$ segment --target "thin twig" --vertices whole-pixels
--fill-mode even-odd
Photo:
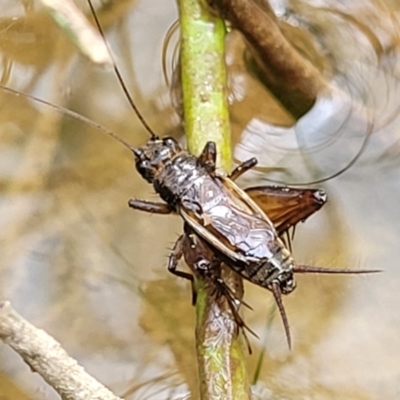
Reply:
[[[21,356],[25,363],[29,365],[32,370],[40,374],[44,380],[58,392],[62,399],[69,400],[122,400],[115,395],[86,372],[82,366],[78,365],[77,361],[70,357],[57,341],[42,330],[35,327],[28,322],[12,308],[11,304],[5,300],[0,303],[0,339],[9,346]]]
[[[42,3],[56,22],[62,28],[78,47],[82,53],[88,57],[93,62],[97,64],[112,66],[112,61],[102,38],[99,34],[88,21],[82,12],[78,9],[73,1],[69,0],[41,0]]]
[[[211,7],[215,7],[221,15],[242,33],[250,47],[252,58],[252,65],[260,79],[296,119],[305,114],[313,105],[319,93],[328,86],[318,69],[313,66],[311,62],[301,55],[287,39],[281,30],[277,19],[272,9],[266,1],[261,2],[254,0],[207,0]]]

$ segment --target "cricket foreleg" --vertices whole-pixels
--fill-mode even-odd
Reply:
[[[131,199],[128,203],[129,207],[139,210],[151,213],[162,214],[169,214],[173,212],[173,210],[169,205],[165,203],[161,203],[153,202],[137,199]]]
[[[209,173],[214,173],[216,168],[216,164],[217,152],[215,143],[210,141],[211,142],[207,142],[202,152],[198,158],[200,162],[206,169]]]
[[[257,163],[257,159],[256,158],[252,158],[245,161],[236,167],[228,176],[232,181],[234,181],[238,178],[244,173],[254,167]]]

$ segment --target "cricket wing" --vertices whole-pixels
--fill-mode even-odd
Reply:
[[[289,187],[269,186],[262,186],[258,187],[252,187],[244,190],[258,206],[265,212],[272,222],[280,236],[298,223],[305,220],[310,216],[321,208],[326,202],[326,195],[324,191],[316,189],[298,189]]]
[[[233,261],[243,263],[247,265],[248,261],[245,256],[233,250],[226,245],[218,238],[206,227],[202,225],[200,221],[199,221],[183,208],[179,208],[179,213],[187,224],[188,224],[197,235],[202,238],[216,249]]]

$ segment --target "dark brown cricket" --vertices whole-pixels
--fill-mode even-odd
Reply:
[[[136,169],[146,181],[152,184],[164,202],[160,203],[136,199],[129,200],[129,207],[147,212],[163,214],[178,213],[185,222],[185,233],[179,238],[169,259],[168,268],[173,274],[193,280],[191,275],[177,270],[177,263],[182,254],[192,267],[205,273],[232,305],[235,299],[217,272],[223,262],[243,278],[272,292],[281,314],[289,347],[291,346],[289,326],[282,302],[281,294],[290,294],[296,287],[294,273],[333,273],[354,274],[378,272],[374,270],[335,269],[297,265],[282,238],[283,234],[322,207],[326,200],[326,195],[322,190],[264,186],[241,190],[235,182],[238,177],[255,166],[258,161],[253,157],[238,166],[228,175],[216,170],[216,158],[217,150],[214,142],[208,142],[198,157],[183,149],[176,140],[170,137],[160,138],[152,131],[139,111],[128,92],[118,69],[114,62],[114,69],[125,93],[135,112],[151,136],[150,140],[141,148],[134,148],[109,130],[71,111],[26,94],[15,91],[0,84],[4,90],[22,95],[56,109],[82,121],[93,124],[134,152]],[[96,15],[89,0],[95,20],[100,32],[104,36]],[[237,313],[235,317],[239,326],[245,326]],[[195,243],[194,250],[189,250],[188,243]],[[193,261],[193,255],[198,258]]]
[[[191,230],[207,243],[213,250],[218,258],[244,278],[271,291],[274,296],[282,317],[289,346],[291,346],[289,326],[280,295],[291,293],[296,287],[294,272],[335,273],[357,274],[377,271],[369,270],[356,270],[301,266],[297,265],[280,236],[298,222],[305,219],[323,205],[327,199],[323,191],[315,190],[303,190],[280,187],[265,187],[249,188],[247,192],[239,188],[234,181],[245,172],[255,166],[257,162],[255,158],[250,159],[239,165],[227,176],[216,169],[216,148],[214,142],[208,142],[203,151],[198,157],[182,149],[176,140],[170,137],[160,139],[154,132],[145,146],[132,149],[137,170],[154,188],[165,203],[159,203],[136,199],[129,200],[129,207],[143,211],[162,214],[176,213],[180,215]],[[169,270],[175,274],[176,262],[169,260]],[[175,249],[182,247],[180,241],[185,241],[185,234],[180,237],[175,245]],[[273,219],[269,218],[269,210]],[[172,253],[171,258],[177,257]]]

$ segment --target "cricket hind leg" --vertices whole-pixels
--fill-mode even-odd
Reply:
[[[250,355],[252,351],[246,332],[246,330],[255,336],[258,337],[246,324],[240,315],[238,309],[241,304],[251,309],[250,306],[236,296],[235,292],[229,287],[221,277],[221,268],[222,264],[220,260],[214,256],[214,254],[195,234],[190,234],[186,236],[185,249],[184,253],[186,262],[194,272],[205,279],[213,289],[211,293],[217,300],[222,297],[224,297],[231,312],[238,331],[241,330],[247,345]]]
[[[136,199],[130,199],[128,203],[129,207],[142,211],[150,213],[161,214],[169,214],[173,212],[173,210],[168,204],[164,203],[152,202],[144,200]]]
[[[237,166],[228,176],[232,181],[234,181],[240,177],[243,174],[254,167],[257,163],[257,159],[255,158],[250,158]]]
[[[213,282],[215,286],[215,296],[224,296],[227,302],[229,308],[233,316],[237,329],[237,333],[241,331],[245,341],[249,354],[252,354],[252,350],[246,331],[248,332],[257,338],[259,338],[257,334],[246,324],[244,320],[241,316],[239,312],[238,305],[242,305],[242,304],[248,308],[252,309],[249,305],[236,297],[234,292],[229,287],[221,278],[217,278],[213,277]]]
[[[217,152],[215,142],[211,141],[207,142],[202,152],[198,158],[198,159],[202,166],[204,166],[208,172],[212,174],[214,173],[216,168],[216,164]]]

